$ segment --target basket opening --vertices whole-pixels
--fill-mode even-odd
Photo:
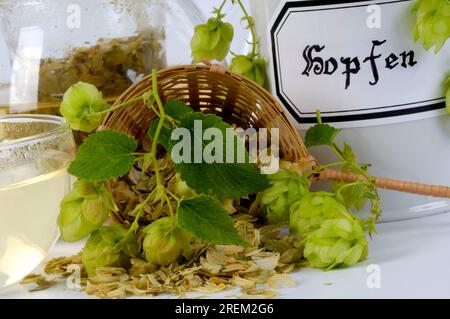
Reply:
[[[163,103],[169,100],[176,99],[185,103],[195,110],[219,116],[226,122],[232,124],[245,130],[251,127],[256,128],[279,128],[280,144],[280,156],[285,159],[295,161],[307,157],[308,153],[293,125],[275,99],[265,90],[250,80],[228,72],[220,73],[211,72],[209,66],[196,65],[194,66],[182,66],[160,71],[158,75],[158,90]],[[146,136],[148,126],[156,117],[149,108],[145,106],[142,101],[129,107],[115,111],[106,118],[103,124],[108,128],[117,130],[127,133],[140,140]],[[123,93],[116,103],[121,103],[143,94],[152,88],[151,76],[148,76],[136,83]]]

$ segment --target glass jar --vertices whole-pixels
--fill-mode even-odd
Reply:
[[[68,191],[70,184],[70,177],[66,170],[70,163],[75,157],[75,143],[68,123],[61,117],[49,115],[0,115],[0,270],[0,289],[15,283],[19,281],[41,263],[50,249],[59,237],[57,222],[61,201]]]
[[[352,2],[330,3],[318,1],[259,0],[251,2],[251,10],[254,17],[263,55],[269,60],[272,93],[278,97],[292,116],[297,119],[299,130],[303,133],[315,120],[315,108],[321,109],[324,121],[343,129],[338,143],[347,142],[352,146],[361,161],[373,164],[369,172],[374,175],[440,185],[450,185],[450,172],[448,165],[450,158],[450,117],[443,109],[445,92],[442,84],[450,71],[450,43],[446,44],[438,55],[432,49],[427,52],[413,38],[414,17],[411,8],[415,1],[367,1],[362,4]],[[450,211],[450,200],[426,197],[380,190],[384,221],[418,217]],[[321,148],[311,150],[320,162],[335,162],[334,156],[326,150]],[[345,88],[345,76],[341,73],[347,71],[340,58],[357,57],[358,61],[350,59],[350,86]],[[413,59],[402,54],[414,53]],[[315,45],[314,52],[307,49]],[[380,42],[376,45],[372,43],[376,40]],[[355,66],[359,61],[359,71]],[[364,56],[370,59],[363,62]],[[373,55],[370,61],[372,47]]]
[[[0,113],[47,113],[56,114],[63,95],[69,86],[79,81],[95,84],[110,103],[135,81],[155,68],[160,69],[173,64],[187,63],[191,61],[189,43],[195,25],[204,19],[192,1],[180,0],[168,1],[152,0],[7,0],[0,3],[0,19],[1,33],[6,43],[11,72],[9,77],[1,77]]]

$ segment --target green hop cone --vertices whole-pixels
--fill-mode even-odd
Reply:
[[[263,58],[250,54],[246,56],[242,55],[237,55],[233,58],[229,68],[230,71],[240,74],[254,81],[263,87],[267,87],[267,81],[266,62]]]
[[[151,263],[162,266],[166,266],[177,260],[185,250],[189,248],[190,243],[193,238],[191,234],[177,225],[175,219],[171,217],[165,217],[155,221],[144,229],[144,233],[145,235],[143,243],[143,249],[146,260]]]
[[[447,0],[418,0],[414,5],[413,10],[416,14],[416,23],[414,29],[414,41],[421,40],[423,47],[428,50],[435,45],[435,53],[439,52],[444,45],[446,41],[450,36],[450,2]]]
[[[114,201],[110,192],[103,184],[87,182],[83,180],[79,180],[74,185],[72,190],[62,201],[60,205],[60,213],[58,219],[58,224],[61,234],[62,239],[67,242],[74,242],[82,239],[99,228],[103,224],[109,213],[115,209]]]
[[[128,233],[128,231],[119,225],[113,223],[111,226],[103,227],[93,233],[85,245],[82,256],[82,261],[85,268],[89,275],[95,274],[95,270],[100,267],[113,266],[120,266],[124,260],[129,259],[129,257],[136,257],[139,252],[139,244],[134,234],[135,233]]]
[[[304,242],[305,246],[304,251],[304,255],[312,267],[329,270],[337,267],[350,266],[358,262],[366,259],[368,255],[368,243],[363,230],[362,221],[354,215],[352,219],[344,218],[329,219],[324,221],[321,225],[319,229],[311,233]]]
[[[281,169],[277,173],[268,176],[272,186],[259,194],[258,199],[267,216],[269,223],[276,224],[280,224],[287,223],[289,219],[289,211],[292,204],[300,199],[309,192],[309,183],[306,178],[288,170]]]
[[[102,93],[98,91],[94,85],[82,82],[78,82],[70,87],[65,93],[60,108],[60,112],[70,124],[71,128],[74,130],[81,131],[89,133],[95,130],[101,123],[104,117],[104,114],[98,114],[98,113],[106,110],[110,107],[107,102],[103,99]]]
[[[220,19],[216,18],[210,18],[206,24],[196,26],[194,35],[191,41],[191,45],[192,55],[194,59],[194,62],[198,62],[204,59],[221,61],[226,57],[229,52],[232,39],[233,39],[234,33],[232,25],[229,23],[224,22]]]
[[[336,199],[334,194],[325,192],[316,192],[314,193],[310,193],[306,195],[301,199],[295,202],[290,209],[290,228],[291,232],[297,234],[300,238],[304,238],[314,231],[320,228],[320,225],[326,220],[336,218],[344,218],[351,219],[351,216],[344,205]]]
[[[190,197],[195,195],[195,192],[190,188],[189,187],[186,182],[182,180],[180,174],[176,174],[176,182],[174,192],[175,190],[175,194],[181,197]]]
[[[343,183],[333,183],[333,192],[338,195],[335,197],[339,200],[347,207],[351,210],[354,209],[361,211],[366,205],[368,201],[371,196],[370,191],[366,185],[361,183],[350,186],[350,185]]]

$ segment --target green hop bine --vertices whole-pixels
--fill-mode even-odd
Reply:
[[[444,45],[446,41],[450,36],[450,2],[447,0],[418,0],[414,5],[413,10],[416,14],[416,23],[414,29],[414,35],[415,41],[421,40],[424,48],[428,50],[435,45],[435,53],[439,52]]]
[[[155,265],[167,266],[178,259],[182,254],[182,253],[188,249],[193,237],[189,232],[179,227],[176,223],[176,219],[173,217],[165,217],[155,221],[144,229],[145,237],[143,243],[143,248],[145,259],[149,262]]]
[[[109,109],[109,104],[104,100],[101,92],[93,85],[86,83],[80,82],[71,86],[65,93],[60,108],[60,112],[70,124],[71,128],[74,130],[81,131],[89,133],[95,130],[102,122],[104,115],[104,111]]]
[[[224,22],[219,18],[210,18],[206,24],[196,26],[194,35],[191,41],[191,46],[194,62],[198,62],[204,59],[221,61],[226,57],[230,49],[231,42],[234,35],[234,31],[232,25],[229,23]]]
[[[58,219],[58,224],[62,239],[67,242],[74,242],[82,239],[99,228],[103,224],[109,213],[115,209],[113,198],[107,188],[102,183],[92,183],[82,180],[78,180],[74,185],[72,190],[62,201],[60,207],[60,213]]]
[[[95,274],[96,269],[100,267],[113,266],[124,266],[128,264],[130,257],[136,257],[138,254],[140,249],[139,244],[133,232],[129,232],[118,224],[113,224],[110,226],[102,227],[92,234],[85,246],[83,250],[82,259],[83,264],[88,274],[91,275]]]
[[[291,232],[297,234],[301,239],[307,236],[312,232],[320,228],[321,224],[326,220],[336,218],[341,218],[352,219],[352,216],[348,212],[347,208],[340,202],[336,199],[334,193],[320,192],[310,193],[306,195],[301,199],[295,202],[290,209],[290,228]]]
[[[230,71],[240,74],[254,81],[263,87],[267,87],[266,61],[258,55],[249,54],[248,56],[242,55],[237,55],[233,58],[231,63],[229,67]]]
[[[258,199],[268,219],[269,223],[276,224],[280,224],[287,223],[289,219],[289,211],[292,204],[300,199],[309,192],[309,182],[306,177],[298,175],[297,173],[282,169],[275,174],[269,175],[269,179],[272,186],[258,195]]]
[[[363,230],[362,222],[358,217],[354,216],[353,221],[346,218],[340,218],[325,220],[321,225],[319,229],[313,232],[307,237],[305,241],[304,255],[312,267],[329,270],[338,267],[350,266],[366,259],[368,255],[368,243]]]

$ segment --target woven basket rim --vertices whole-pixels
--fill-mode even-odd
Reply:
[[[191,64],[185,65],[175,66],[160,70],[157,73],[158,80],[170,73],[179,74],[188,73],[193,71],[208,72],[231,79],[256,94],[268,104],[279,118],[284,121],[289,132],[298,142],[298,157],[308,160],[315,166],[319,163],[311,156],[306,148],[294,123],[293,117],[287,112],[284,109],[275,97],[255,82],[241,75],[232,72],[217,64]],[[445,198],[450,198],[450,187],[446,186],[431,185],[388,178],[373,177],[378,187],[386,189],[422,195]],[[356,175],[336,170],[327,169],[313,177],[318,180],[350,182],[363,177]],[[141,85],[148,85],[148,89],[152,88],[151,79],[151,75],[147,75],[131,86],[119,96],[114,105],[125,102]],[[108,125],[115,112],[110,112],[105,117],[99,129],[108,128]],[[158,82],[158,87],[162,84]]]

